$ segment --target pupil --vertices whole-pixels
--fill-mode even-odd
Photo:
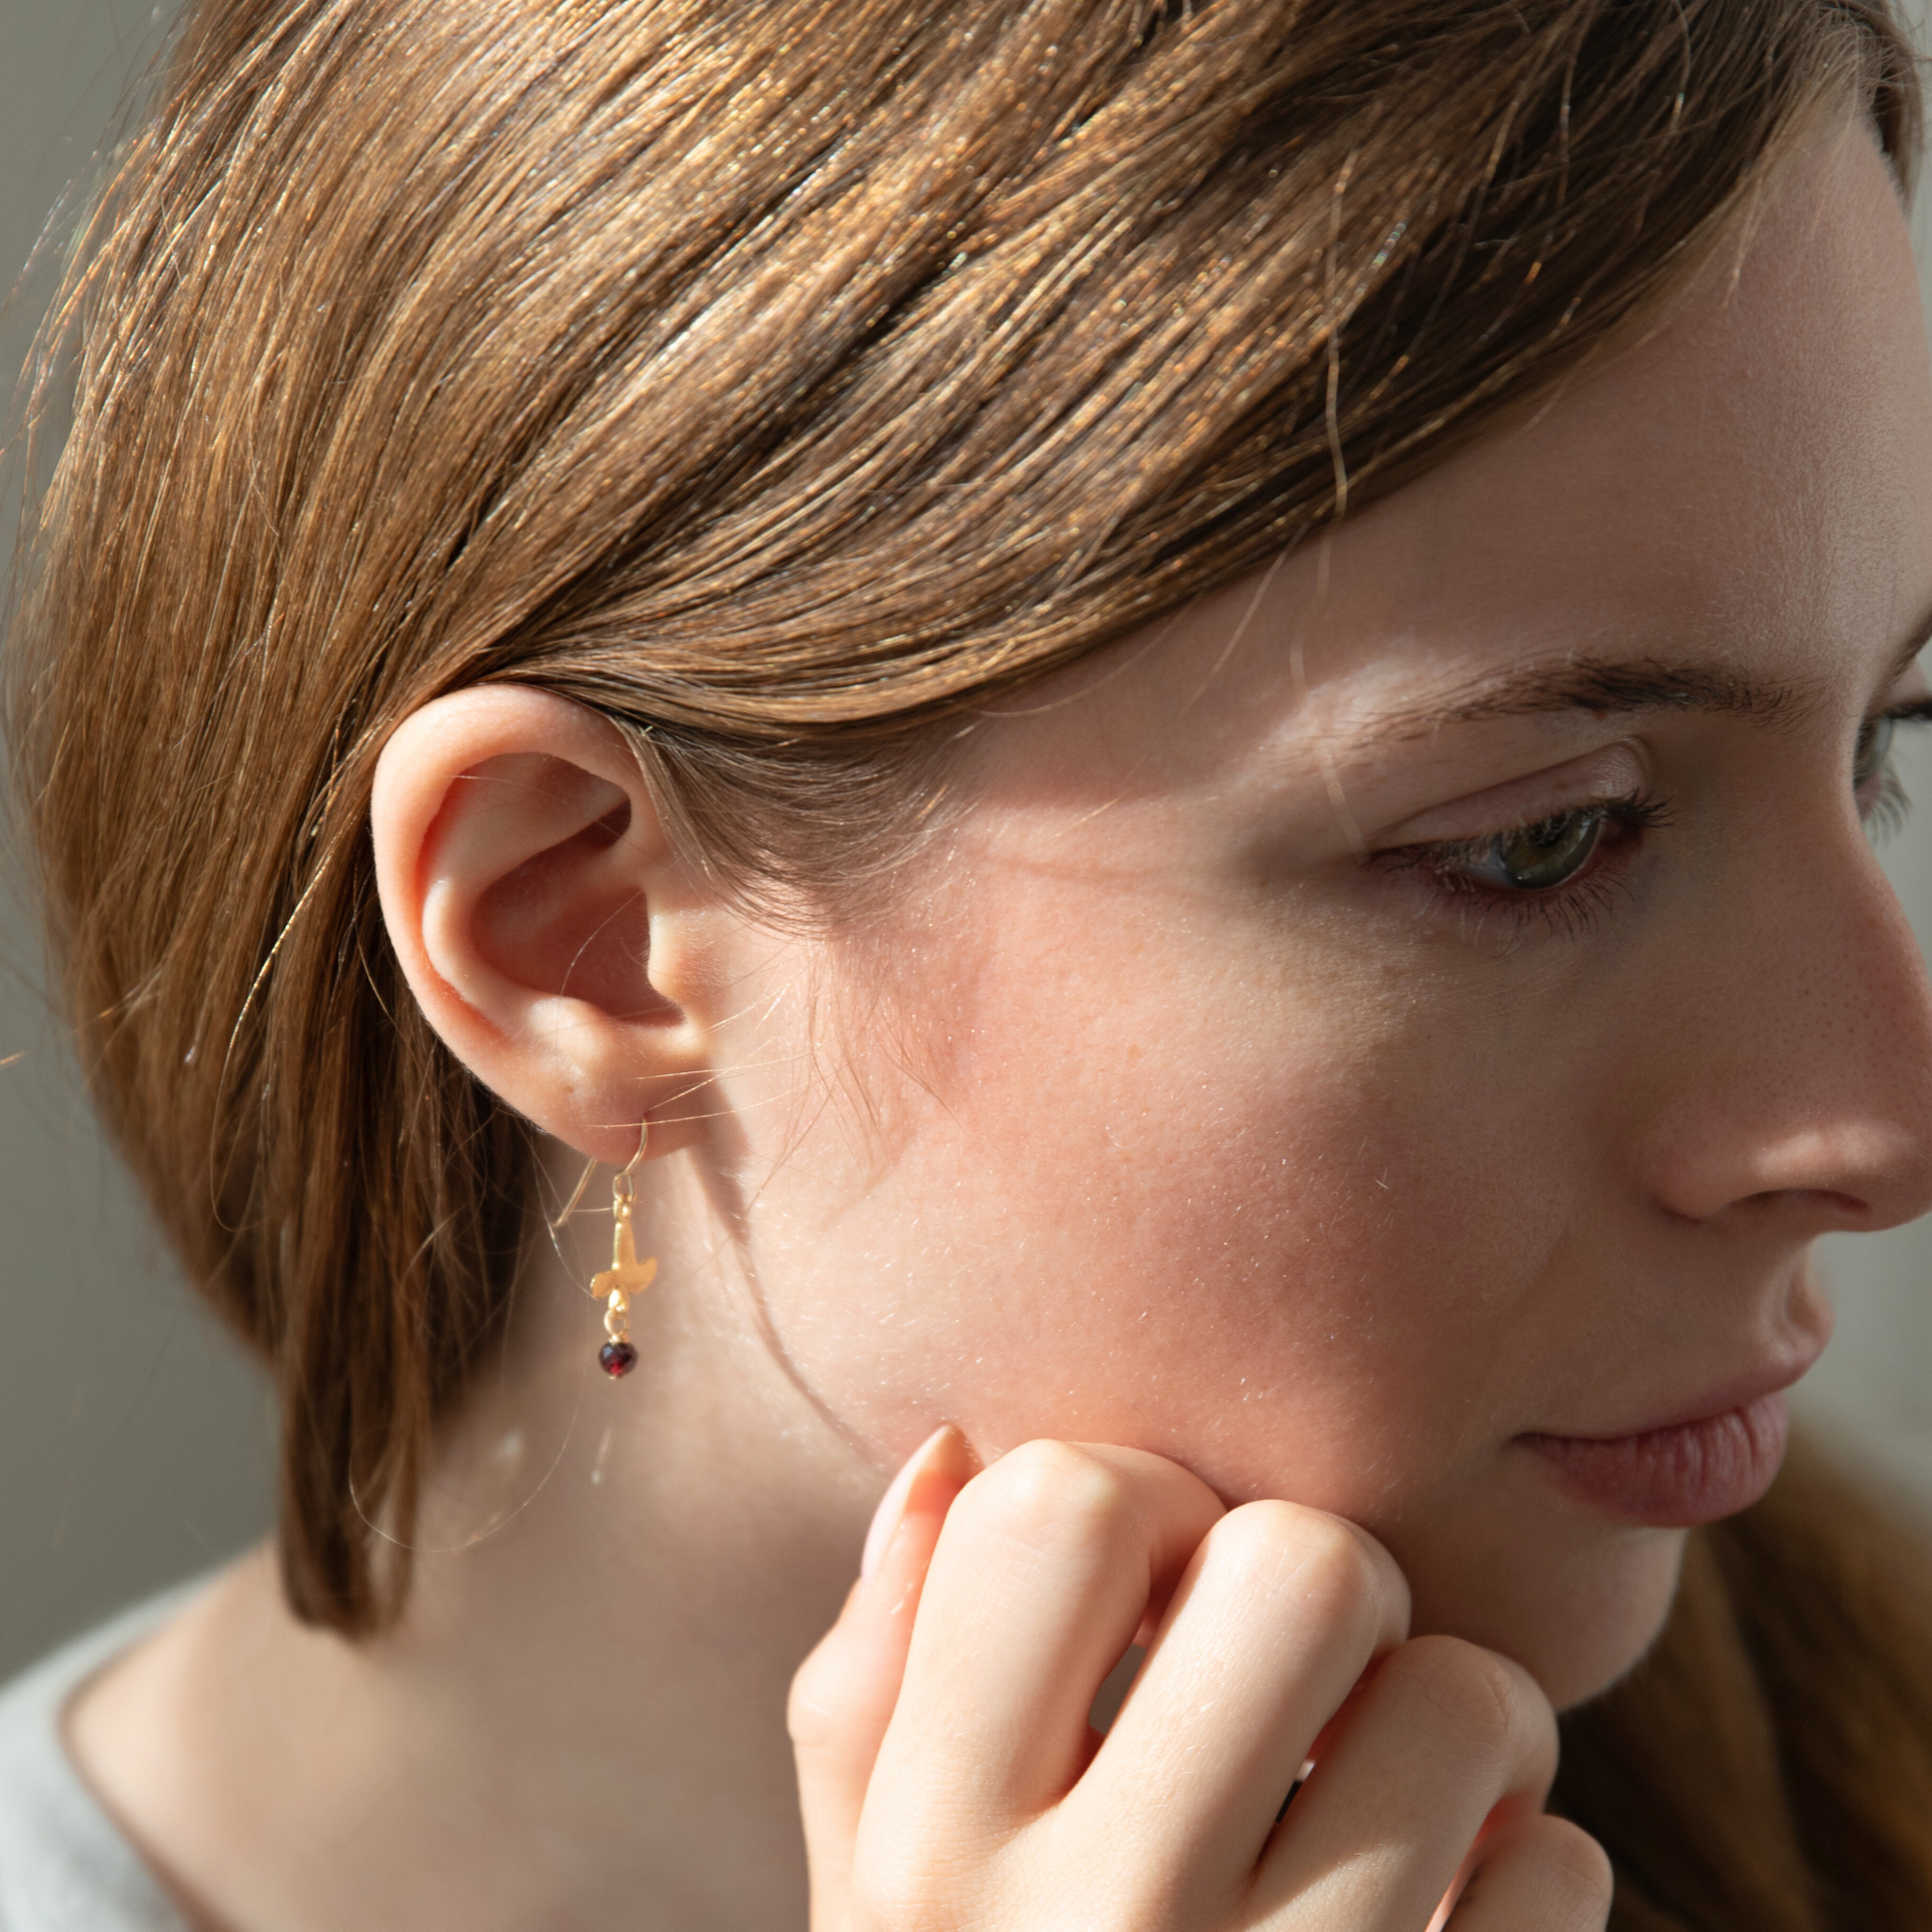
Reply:
[[[1501,870],[1510,886],[1526,891],[1546,890],[1563,883],[1582,867],[1595,847],[1605,820],[1601,811],[1567,813],[1508,836],[1499,841],[1496,857]]]

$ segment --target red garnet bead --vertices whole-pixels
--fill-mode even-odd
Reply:
[[[605,1372],[613,1378],[620,1378],[632,1370],[639,1357],[634,1346],[626,1341],[611,1341],[606,1343],[600,1350],[599,1361]]]

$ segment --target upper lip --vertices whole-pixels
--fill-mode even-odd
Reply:
[[[1786,1355],[1775,1364],[1764,1364],[1710,1388],[1677,1407],[1631,1426],[1600,1431],[1525,1431],[1526,1435],[1580,1441],[1613,1442],[1713,1420],[1790,1388],[1812,1367],[1826,1345],[1821,1338],[1815,1345]]]

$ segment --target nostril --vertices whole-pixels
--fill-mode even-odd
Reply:
[[[1829,1215],[1853,1232],[1870,1227],[1877,1218],[1871,1202],[1837,1190],[1806,1188],[1770,1189],[1747,1198],[1749,1204],[1760,1204],[1772,1210],[1800,1207],[1813,1219]]]
[[[1819,1190],[1820,1198],[1850,1218],[1855,1218],[1861,1221],[1871,1219],[1873,1211],[1870,1204],[1857,1197],[1830,1190]]]

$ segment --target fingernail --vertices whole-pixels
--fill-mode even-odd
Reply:
[[[974,1460],[961,1433],[949,1422],[935,1431],[899,1468],[875,1510],[865,1544],[860,1573],[862,1581],[872,1575],[904,1516],[914,1485],[923,1473],[956,1464],[962,1485],[974,1471]]]

